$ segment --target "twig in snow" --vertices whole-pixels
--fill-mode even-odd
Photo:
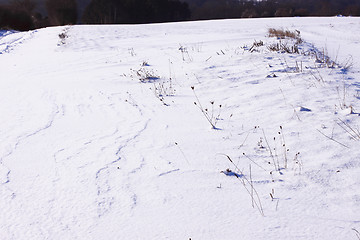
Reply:
[[[264,138],[269,150],[271,158],[272,158],[275,169],[275,171],[278,171],[278,168],[277,170],[275,159],[273,154],[272,153],[271,148],[268,142],[265,134],[264,129],[262,129],[263,134]]]
[[[265,171],[268,172],[268,170],[267,170],[258,164],[252,159],[244,153],[243,154],[246,158],[252,162],[260,168]]]
[[[351,229],[354,231],[355,231],[357,238],[360,240],[360,233],[357,229],[353,228]]]
[[[188,162],[188,159],[183,151],[180,147],[176,141],[175,144],[177,146],[184,158],[187,162],[190,166],[189,160]]]
[[[360,140],[360,133],[358,129],[355,129],[347,123],[341,119],[339,118],[338,120],[343,124],[337,123],[337,124],[346,132],[350,135],[352,139],[357,141]]]
[[[351,148],[347,146],[340,142],[336,140],[332,137],[330,137],[326,135],[319,130],[317,129],[318,132],[327,138],[339,144],[344,147],[349,148]]]
[[[284,151],[284,167],[286,170],[287,166],[287,161],[288,161],[287,157],[287,153],[289,150],[288,148],[287,150],[285,139],[283,132],[283,128],[284,127],[280,126],[280,130],[279,135],[281,135],[282,142],[282,146]]]
[[[240,181],[248,193],[251,197],[252,198],[252,202],[256,207],[262,216],[264,216],[264,212],[263,209],[258,192],[257,192],[252,183],[252,179],[251,181],[246,178],[244,174],[232,160],[229,155],[223,154],[222,155],[226,156],[229,161],[233,164],[235,168],[240,174],[235,174],[236,178]],[[249,184],[251,189],[248,188],[248,186]],[[255,194],[256,198],[254,196]],[[241,180],[240,178],[241,175]]]
[[[249,168],[250,178],[251,191],[252,205],[253,209],[254,207],[254,200],[253,191],[254,193],[253,189],[254,187],[253,186],[252,177],[251,172],[252,174],[251,169],[251,164],[249,164]]]

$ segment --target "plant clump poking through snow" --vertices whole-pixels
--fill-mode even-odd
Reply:
[[[300,35],[300,31],[297,30],[293,31],[285,30],[281,29],[269,28],[268,31],[268,36],[271,37],[275,37],[278,39],[285,39],[287,38],[296,40],[296,43],[299,44],[303,42]]]
[[[203,114],[212,127],[212,129],[218,129],[216,126],[217,123],[220,118],[222,105],[218,105],[218,112],[216,115],[215,110],[215,103],[214,101],[210,101],[211,107],[211,109],[205,108],[202,105],[195,91],[195,87],[193,86],[191,86],[191,88],[197,101],[194,102],[194,106],[195,104],[200,110]]]
[[[153,82],[161,78],[156,74],[154,70],[148,68],[149,65],[145,65],[141,64],[143,65],[137,70],[133,70],[135,74],[135,75],[139,80],[140,82],[145,83],[149,82]]]
[[[303,41],[300,35],[300,31],[297,30],[293,31],[278,29],[273,28],[269,28],[268,31],[268,37],[273,37],[278,38],[279,42],[268,45],[267,48],[270,51],[280,52],[284,53],[295,54],[300,54],[299,49],[299,45],[304,42]],[[281,40],[286,40],[285,39],[290,41],[283,41]]]
[[[263,46],[264,46],[264,42],[260,40],[261,41],[257,41],[255,40],[252,46],[249,50],[250,53],[251,51],[251,53],[258,50],[256,49]]]
[[[284,43],[280,42],[279,43],[275,43],[271,44],[267,47],[269,49],[267,50],[278,52],[293,54],[299,54],[299,48],[297,44],[294,44],[288,45],[288,43]]]
[[[166,102],[165,101],[165,97],[167,97],[174,96],[176,91],[173,86],[172,81],[171,77],[170,79],[166,80],[161,79],[159,82],[154,82],[153,88],[149,88],[154,91],[154,93],[155,97],[159,99],[165,106],[169,106],[170,105]]]
[[[66,44],[66,40],[67,40],[69,36],[68,35],[69,27],[64,28],[63,30],[58,36],[60,40],[58,44],[58,46],[60,46]]]
[[[292,31],[288,30],[269,28],[267,38],[275,37],[277,41],[265,45],[267,49],[271,52],[285,53],[290,54],[300,54],[306,56],[310,56],[315,59],[314,66],[315,64],[315,69],[320,68],[340,68],[342,73],[346,73],[353,65],[353,60],[352,55],[348,58],[342,63],[337,63],[337,55],[335,60],[330,58],[326,48],[322,50],[316,49],[313,45],[307,51],[305,46],[310,44],[304,44],[304,42],[300,35],[300,31],[296,30]],[[263,47],[255,41],[249,51],[252,52],[256,51],[259,52],[258,48]],[[322,76],[318,76],[311,72],[309,73],[319,82],[324,82]],[[302,61],[300,67],[296,61],[296,72],[303,72]],[[311,66],[310,69],[314,69]],[[268,77],[272,77],[269,74]]]
[[[172,77],[165,79],[159,76],[154,70],[149,67],[151,66],[147,61],[143,61],[138,70],[134,70],[132,69],[130,70],[134,73],[131,74],[132,78],[136,78],[137,79],[142,83],[152,83],[153,85],[154,86],[149,88],[154,92],[155,97],[159,99],[165,106],[169,106],[169,104],[165,101],[165,97],[174,96],[176,91],[173,85]]]
[[[185,63],[185,61],[192,62],[193,60],[193,59],[190,55],[188,51],[187,47],[185,47],[181,45],[180,44],[179,51],[180,51],[182,55],[182,59]]]

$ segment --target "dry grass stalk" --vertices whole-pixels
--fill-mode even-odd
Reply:
[[[340,124],[338,121],[337,123],[344,131],[350,135],[351,139],[358,141],[360,140],[360,133],[359,129],[356,129],[350,125],[350,124],[339,118]]]
[[[355,230],[356,237],[360,240],[360,233],[357,229],[353,228],[352,229],[354,232]]]
[[[265,216],[258,192],[256,190],[253,185],[252,178],[250,179],[252,180],[247,179],[243,172],[241,171],[228,155],[222,154],[226,156],[229,161],[233,164],[237,172],[241,173],[239,174],[235,174],[233,175],[242,182],[242,184],[252,199],[252,204],[254,204],[258,210],[262,216]],[[250,190],[248,186],[248,184],[250,186]]]
[[[270,146],[266,137],[264,129],[262,129],[263,134],[264,138],[265,141],[269,150],[270,155],[273,161],[274,167],[276,172],[277,171],[279,170],[279,166],[278,168],[275,161],[275,158],[273,154]]]
[[[195,87],[193,85],[191,88],[197,101],[193,103],[200,109],[200,110],[203,114],[212,127],[212,129],[220,130],[216,126],[216,125],[220,117],[222,105],[220,103],[218,114],[213,114],[215,113],[214,106],[215,102],[214,101],[210,101],[211,107],[211,112],[208,108],[204,108],[201,103],[195,91]]]
[[[325,137],[328,138],[328,139],[333,141],[337,143],[346,148],[351,148],[346,145],[334,139],[332,135],[331,137],[324,134],[324,133],[317,129],[317,131]]]
[[[291,54],[297,54],[301,53],[299,51],[298,45],[296,43],[292,45],[288,46],[285,42],[285,44],[280,42],[281,43],[277,43],[271,44],[266,48],[271,51],[279,52]]]
[[[292,39],[296,40],[297,44],[303,43],[302,42],[302,40],[300,36],[300,31],[297,30],[293,31],[285,30],[281,29],[269,28],[268,31],[269,37],[275,37],[279,39],[291,38]]]

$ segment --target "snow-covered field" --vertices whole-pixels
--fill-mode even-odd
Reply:
[[[256,239],[340,239],[360,239],[360,91],[360,18],[300,18],[228,20],[145,25],[72,26],[48,28],[30,32],[12,33],[4,31],[0,33],[0,62],[1,70],[0,95],[0,239]],[[298,54],[269,51],[268,46],[281,42],[275,38],[267,36],[269,28],[299,31],[303,40]],[[292,39],[282,39],[281,43],[294,44]],[[338,64],[326,62],[325,54]]]

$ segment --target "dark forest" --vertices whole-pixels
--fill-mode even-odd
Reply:
[[[78,5],[76,0],[45,0],[45,4],[47,13],[43,15],[35,11],[36,7],[36,3],[31,0],[13,0],[8,4],[4,5],[0,5],[0,29],[11,29],[23,31],[49,26],[56,26],[72,24],[131,24],[154,23],[196,20],[222,19],[235,18],[252,18],[310,16],[334,16],[338,15],[351,16],[360,16],[360,4],[359,0],[322,0],[318,1],[310,0],[266,0],[262,1],[228,0],[185,0],[181,1],[177,0],[91,0],[89,4],[79,13]]]

